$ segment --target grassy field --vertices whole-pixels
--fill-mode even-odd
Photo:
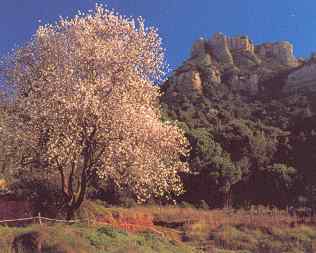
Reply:
[[[211,252],[278,253],[293,253],[316,252],[316,228],[309,218],[305,219],[304,224],[299,224],[297,219],[288,215],[286,211],[274,210],[270,210],[266,208],[260,207],[248,211],[242,210],[200,210],[192,208],[184,208],[166,207],[164,208],[152,207],[150,208],[139,208],[135,210],[151,213],[154,218],[154,223],[162,226],[162,232],[165,227],[169,227],[171,231],[177,231],[180,235],[182,241],[189,245],[206,252]]]
[[[316,252],[316,234],[316,228],[310,220],[306,220],[303,224],[297,224],[296,219],[288,215],[285,211],[271,210],[264,208],[257,208],[253,210],[206,210],[191,208],[167,207],[159,207],[107,208],[103,205],[91,202],[87,202],[76,216],[85,221],[81,224],[65,225],[58,224],[50,225],[32,225],[24,227],[0,227],[0,243],[1,253],[28,252],[60,253],[121,252],[141,253],[158,252],[193,252],[236,253],[303,253]],[[14,251],[14,247],[21,251]],[[38,247],[42,251],[36,251]]]
[[[110,226],[98,226],[88,227],[85,225],[55,225],[51,226],[41,225],[34,225],[24,228],[16,228],[0,227],[0,245],[1,253],[11,253],[15,252],[24,253],[34,253],[38,252],[49,253],[125,253],[136,253],[171,252],[175,253],[182,252],[186,253],[197,252],[190,247],[155,235],[149,232],[133,233],[128,233],[122,230],[114,229]]]

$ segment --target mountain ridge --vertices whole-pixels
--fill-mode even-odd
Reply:
[[[316,55],[313,53],[310,59],[296,58],[293,53],[293,45],[289,42],[285,41],[269,43],[265,43],[256,45],[246,36],[229,37],[221,33],[215,33],[211,38],[207,39],[202,38],[198,40],[193,44],[190,57],[178,68],[172,73],[168,80],[169,86],[165,90],[170,94],[176,95],[178,89],[190,92],[193,90],[201,94],[204,86],[211,85],[216,85],[223,83],[230,87],[232,90],[245,92],[249,95],[256,95],[265,89],[264,83],[268,80],[286,74],[281,80],[285,83],[282,87],[282,92],[287,93],[295,92],[298,89],[316,90]],[[307,83],[307,85],[300,87],[299,83]]]

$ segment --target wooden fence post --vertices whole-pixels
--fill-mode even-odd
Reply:
[[[38,216],[39,224],[42,225],[42,221],[40,212],[39,211]]]
[[[87,224],[89,228],[90,226],[90,217],[88,211],[86,211],[87,220]]]

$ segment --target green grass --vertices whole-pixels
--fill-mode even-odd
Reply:
[[[115,229],[109,226],[88,227],[85,225],[59,225],[47,226],[34,225],[24,228],[18,228],[0,227],[0,241],[1,253],[13,253],[12,246],[15,239],[22,235],[33,235],[35,233],[42,245],[42,253],[118,253],[122,252],[139,253],[152,253],[156,252],[167,253],[173,253],[181,252],[185,253],[198,252],[189,247],[175,242],[146,232],[134,234]],[[21,253],[27,252],[25,249]]]

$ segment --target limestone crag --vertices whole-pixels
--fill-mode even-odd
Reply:
[[[238,36],[240,37],[235,37],[231,38],[227,37],[227,41],[229,49],[232,50],[241,50],[248,51],[254,53],[254,49],[255,49],[253,42],[247,37],[249,36]]]
[[[269,80],[280,80],[277,85],[282,85],[281,89],[285,92],[290,92],[299,89],[308,87],[312,90],[316,90],[316,53],[311,57],[309,61],[302,59],[296,59],[293,53],[293,45],[286,41],[256,45],[246,36],[229,37],[221,33],[216,33],[208,39],[201,38],[194,43],[191,52],[191,57],[182,64],[172,75],[164,86],[166,93],[176,97],[179,92],[188,94],[194,92],[202,95],[204,87],[215,87],[218,85],[224,85],[237,92],[242,91],[248,95],[255,96],[261,91],[265,90],[265,85],[269,84]]]
[[[259,90],[259,76],[256,74],[250,74],[247,76],[243,75],[237,76],[239,75],[234,75],[232,80],[231,81],[231,89],[237,91],[242,91],[247,92],[251,95],[256,95]]]
[[[202,94],[202,89],[203,91],[202,85],[202,81],[199,72],[195,70],[189,69],[189,70],[178,73],[177,76],[172,76],[174,77],[169,78],[168,83],[169,81],[169,91],[172,92],[172,95],[175,96],[179,93],[182,93],[195,92],[199,94]]]
[[[255,50],[258,56],[262,58],[269,59],[269,57],[273,61],[278,61],[282,64],[289,66],[294,67],[298,65],[298,60],[294,57],[293,52],[293,45],[286,41],[282,42],[272,43],[267,43],[260,45],[256,46]]]
[[[192,47],[191,52],[191,57],[194,57],[206,54],[206,41],[202,38],[201,38],[195,42]]]
[[[314,62],[310,62],[309,64],[305,64],[305,65],[289,74],[287,79],[286,84],[283,89],[284,92],[295,92],[301,90],[303,90],[316,91],[316,63]]]
[[[211,51],[211,52],[216,59],[216,60],[220,62],[224,68],[233,66],[233,57],[229,48],[228,43],[227,37],[224,34],[220,33],[216,33],[208,42],[208,46],[210,47]]]

